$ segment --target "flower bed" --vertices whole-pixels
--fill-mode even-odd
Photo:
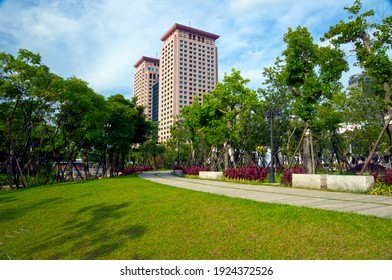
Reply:
[[[125,168],[124,173],[122,174],[127,175],[133,174],[135,173],[149,171],[153,170],[153,168],[152,167],[144,166],[131,166],[133,167],[129,167]]]
[[[229,168],[225,170],[225,175],[227,178],[241,180],[251,180],[264,181],[267,176],[267,171],[265,168],[259,167],[242,167],[238,168]]]
[[[199,175],[199,172],[202,171],[208,171],[210,170],[206,167],[202,166],[201,167],[195,166],[191,166],[189,167],[185,167],[181,168],[181,169],[185,175]]]

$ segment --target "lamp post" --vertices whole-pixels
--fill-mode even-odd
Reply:
[[[271,155],[270,168],[269,183],[275,183],[275,179],[274,174],[275,173],[274,166],[274,152],[273,133],[273,126],[274,116],[280,115],[278,111],[271,110],[266,113],[266,118],[267,116],[270,120],[270,137]]]

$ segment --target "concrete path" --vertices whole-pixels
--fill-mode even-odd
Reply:
[[[299,206],[345,212],[354,212],[359,214],[376,216],[386,218],[392,218],[392,197],[357,194],[299,189],[274,186],[260,186],[225,182],[208,180],[192,179],[185,178],[172,175],[168,172],[159,172],[143,173],[139,175],[142,178],[155,182],[171,186],[210,193],[253,200],[262,202],[284,204],[295,206]]]

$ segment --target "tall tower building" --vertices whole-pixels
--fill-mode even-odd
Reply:
[[[365,95],[374,94],[375,90],[375,85],[374,80],[370,77],[362,73],[360,74],[355,74],[349,77],[349,88],[357,88],[361,89],[362,93]]]
[[[153,102],[153,86],[156,82],[159,77],[159,59],[143,56],[133,65],[136,69],[134,76],[134,94],[137,98],[137,105],[144,106],[146,115],[148,120],[152,120]]]
[[[160,70],[159,93],[159,113],[158,117],[159,123],[159,140],[165,142],[170,136],[170,127],[175,123],[175,117],[179,115],[182,108],[195,102],[202,103],[202,97],[203,93],[208,93],[216,87],[218,76],[218,58],[217,49],[215,42],[220,36],[214,34],[176,23],[160,38],[164,43],[160,53]]]

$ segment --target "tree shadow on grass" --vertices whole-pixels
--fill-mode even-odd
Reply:
[[[106,258],[117,249],[124,245],[125,242],[143,236],[147,230],[147,226],[138,224],[132,225],[126,224],[122,226],[118,224],[113,224],[113,221],[120,219],[123,215],[127,214],[126,209],[129,203],[123,203],[115,205],[101,204],[84,207],[73,213],[71,218],[63,223],[63,232],[53,237],[49,240],[45,240],[30,250],[33,255],[44,256],[39,259],[99,259]],[[58,251],[47,256],[46,251]]]
[[[23,216],[30,211],[36,210],[42,207],[45,207],[45,205],[50,204],[56,202],[64,201],[64,199],[59,197],[56,197],[47,199],[39,201],[38,201],[34,203],[26,205],[21,205],[10,207],[5,208],[0,210],[0,222],[7,221],[9,221]]]
[[[16,197],[2,196],[0,196],[0,203],[6,203],[16,201],[17,199]]]

